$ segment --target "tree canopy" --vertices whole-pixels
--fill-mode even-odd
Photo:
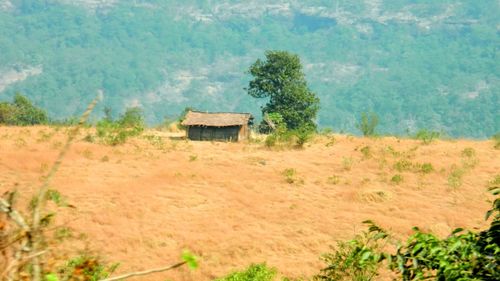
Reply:
[[[0,124],[14,125],[19,126],[26,126],[47,123],[48,119],[47,114],[44,110],[37,107],[26,97],[20,94],[21,93],[16,93],[14,97],[13,102],[0,102]]]
[[[265,62],[259,59],[250,67],[249,72],[253,77],[248,86],[248,94],[253,97],[258,98],[269,98],[268,103],[262,107],[262,114],[277,113],[281,115],[288,129],[292,130],[305,128],[311,130],[316,128],[315,120],[319,107],[319,98],[308,88],[305,76],[302,70],[302,65],[299,56],[285,51],[267,51]]]

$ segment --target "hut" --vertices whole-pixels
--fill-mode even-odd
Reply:
[[[207,140],[230,141],[239,141],[248,139],[250,135],[250,128],[253,123],[253,117],[250,113],[207,112],[189,111],[185,117],[181,124],[186,127],[187,137],[191,140]]]

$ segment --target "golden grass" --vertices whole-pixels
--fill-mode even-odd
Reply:
[[[193,142],[178,139],[183,134],[149,131],[144,134],[156,137],[136,137],[123,146],[112,147],[83,141],[86,131],[80,134],[51,186],[58,189],[76,209],[61,209],[57,219],[71,227],[73,236],[80,238],[66,247],[87,246],[113,261],[122,262],[122,269],[137,270],[157,267],[176,259],[183,248],[189,248],[202,257],[200,269],[192,273],[185,269],[136,280],[208,280],[250,263],[266,261],[285,275],[293,277],[310,276],[323,266],[317,257],[338,239],[348,239],[363,230],[361,221],[371,219],[400,237],[408,236],[413,225],[445,236],[454,227],[484,227],[483,216],[489,205],[487,187],[500,171],[500,151],[495,149],[492,141],[438,140],[423,146],[420,141],[389,137],[370,139],[342,135],[320,136],[304,149],[272,151],[265,148],[262,142],[239,143]],[[46,169],[46,165],[54,160],[66,136],[65,131],[41,126],[28,128],[0,127],[0,192],[16,188],[22,193],[20,202],[28,202]],[[459,186],[451,189],[448,178],[457,169],[463,169]],[[293,168],[302,184],[289,184],[282,172]],[[433,169],[425,174],[413,166],[425,163],[431,164]],[[411,162],[412,168],[399,169],[394,166],[403,161]],[[391,178],[398,173],[404,180],[398,184],[391,183]]]

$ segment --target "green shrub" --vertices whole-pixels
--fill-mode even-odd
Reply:
[[[404,179],[402,175],[398,174],[394,175],[391,179],[391,182],[396,183],[394,184],[398,184],[401,183]]]
[[[410,161],[404,159],[399,161],[394,164],[394,169],[395,169],[400,172],[408,171],[412,169],[413,165]]]
[[[334,185],[338,185],[336,184],[340,183],[340,177],[335,175],[328,177],[327,182],[328,183]]]
[[[276,274],[276,269],[270,268],[264,264],[252,264],[245,270],[232,273],[225,277],[218,279],[213,280],[215,281],[270,281],[275,280]]]
[[[453,188],[457,188],[461,186],[462,184],[462,178],[465,173],[466,172],[462,169],[455,166],[453,167],[452,168],[450,174],[448,178],[448,185]]]
[[[462,152],[461,154],[464,158],[465,157],[471,158],[475,156],[476,154],[475,150],[473,148],[467,147],[469,148],[465,148]]]
[[[426,174],[430,173],[434,171],[434,168],[432,164],[430,163],[425,163],[420,166],[420,171],[425,174]]]
[[[48,121],[47,113],[43,110],[33,105],[31,101],[26,97],[18,93],[14,97],[13,103],[4,102],[0,103],[0,124],[12,125],[17,126],[27,126],[41,124],[46,124]]]
[[[363,155],[364,160],[365,159],[369,159],[371,156],[371,150],[370,146],[364,146],[364,147],[360,149],[360,151]]]
[[[103,143],[109,145],[117,145],[125,143],[128,138],[131,137],[140,135],[144,130],[144,122],[140,108],[128,108],[124,114],[116,121],[111,119],[108,115],[103,119],[97,123],[96,128],[97,132],[97,136],[101,141]]]
[[[380,239],[385,238],[385,234],[380,235],[374,231],[369,231],[357,236],[353,240],[345,242],[338,242],[336,247],[332,247],[332,252],[323,255],[322,259],[327,265],[318,275],[314,276],[314,280],[321,281],[367,281],[374,280],[378,274],[378,270],[380,266],[380,262],[383,257],[380,252],[381,246]]]
[[[81,280],[96,281],[104,279],[109,277],[116,269],[120,265],[117,263],[108,266],[104,264],[99,258],[92,256],[86,255],[82,255],[68,261],[67,264],[59,269],[59,276],[61,276],[61,280]],[[58,275],[52,274],[54,276]]]
[[[420,140],[425,144],[430,144],[433,140],[438,139],[441,135],[441,133],[435,131],[431,131],[426,129],[421,129],[415,134],[414,138]]]
[[[349,171],[352,169],[353,161],[354,160],[350,157],[343,157],[342,162],[342,166],[344,170]]]
[[[290,184],[303,184],[304,182],[305,181],[301,178],[297,176],[297,172],[295,169],[291,168],[286,168],[282,173],[282,174],[285,178],[285,181]]]
[[[375,128],[376,128],[379,122],[378,116],[374,113],[369,113],[363,112],[360,119],[358,124],[356,124],[356,128],[360,130],[364,136],[374,136],[376,132],[375,133]]]
[[[281,115],[277,113],[270,113],[266,115],[265,119],[275,127],[271,134],[266,137],[265,144],[268,147],[273,147],[278,145],[288,147],[303,148],[306,143],[313,137],[314,129],[307,127],[303,127],[293,130],[288,130],[285,124]],[[271,130],[271,128],[267,128],[266,130]]]
[[[432,234],[422,232],[417,228],[413,228],[414,232],[405,242],[398,241],[391,237],[382,229],[369,221],[363,222],[368,224],[368,231],[347,242],[339,242],[333,252],[323,256],[323,260],[327,263],[327,267],[321,270],[320,274],[315,276],[315,280],[335,281],[354,280],[366,281],[373,280],[378,274],[379,267],[385,262],[394,275],[394,280],[437,280],[441,281],[454,280],[470,281],[477,280],[500,280],[500,197],[500,187],[494,187],[490,189],[496,197],[493,203],[493,207],[486,214],[486,220],[493,218],[489,228],[480,232],[469,231],[458,228],[445,238],[441,239]],[[391,243],[395,248],[395,252],[384,252],[385,246]]]
[[[295,146],[297,148],[303,148],[305,144],[311,140],[313,136],[313,131],[305,128],[304,129],[300,129],[292,131],[291,133],[293,138],[294,138]]]

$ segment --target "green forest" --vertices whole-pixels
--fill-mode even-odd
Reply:
[[[249,67],[268,50],[283,50],[300,55],[309,87],[321,99],[317,122],[319,128],[331,128],[336,131],[359,134],[356,124],[363,112],[375,112],[379,118],[379,131],[383,134],[408,135],[424,128],[454,137],[487,138],[500,131],[500,65],[498,55],[500,43],[500,3],[495,0],[442,0],[358,0],[273,1],[253,0],[249,1],[153,0],[120,1],[64,0],[0,0],[0,101],[10,101],[18,91],[47,111],[51,119],[64,119],[80,114],[101,90],[105,95],[93,117],[95,121],[103,117],[103,109],[108,106],[117,118],[128,107],[141,106],[148,124],[158,124],[168,117],[178,116],[187,106],[205,111],[235,111],[250,112],[260,119],[260,108],[267,101],[250,97],[246,89],[250,80]]]

